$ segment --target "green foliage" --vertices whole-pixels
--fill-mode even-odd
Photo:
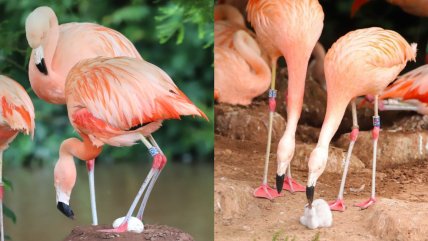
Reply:
[[[39,6],[48,5],[55,11],[60,24],[70,22],[94,22],[118,30],[132,41],[144,59],[158,66],[168,73],[180,89],[203,111],[207,114],[209,122],[199,118],[185,117],[181,120],[166,120],[163,127],[153,135],[165,153],[172,160],[200,161],[213,159],[213,123],[214,117],[212,96],[213,90],[213,71],[212,67],[213,55],[212,49],[204,48],[212,43],[212,2],[207,0],[199,1],[155,1],[133,0],[123,1],[85,0],[67,0],[63,1],[47,0],[28,0],[16,1],[0,0],[0,31],[3,35],[0,39],[0,73],[11,77],[28,89],[36,110],[36,130],[33,142],[28,136],[19,135],[6,152],[4,158],[5,164],[33,166],[57,162],[59,145],[66,138],[78,136],[71,127],[65,106],[48,104],[40,99],[31,91],[27,73],[29,58],[31,51],[26,40],[24,22],[29,13]],[[102,162],[114,162],[119,160],[136,161],[149,160],[147,152],[141,144],[133,147],[105,147],[99,159]],[[177,8],[181,11],[167,12],[169,8]],[[178,41],[166,41],[176,35]]]
[[[3,212],[4,216],[10,219],[15,225],[17,220],[15,213],[9,208],[4,204],[3,205]]]

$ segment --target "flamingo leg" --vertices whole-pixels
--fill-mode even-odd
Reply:
[[[162,152],[158,151],[157,147],[153,146],[145,137],[141,135],[141,140],[146,146],[149,150],[154,159],[153,161],[153,165],[150,171],[133,201],[122,223],[117,228],[100,230],[102,232],[114,232],[118,233],[122,232],[126,232],[128,227],[128,222],[134,211],[146,188],[153,182],[152,188],[154,184],[153,179],[156,179],[163,167],[166,163],[166,159]],[[147,197],[147,192],[146,195]]]
[[[86,164],[88,172],[89,181],[90,197],[91,206],[92,218],[92,225],[98,225],[97,211],[96,204],[95,188],[94,179],[94,171],[95,159],[94,159],[87,161]]]
[[[276,61],[272,61],[272,73],[271,88],[269,91],[269,117],[268,136],[266,152],[265,159],[264,171],[263,182],[261,186],[255,189],[253,196],[261,198],[273,199],[281,195],[276,191],[276,190],[268,186],[267,179],[268,172],[269,160],[271,145],[273,119],[273,117],[276,107],[276,99],[275,101],[277,90],[275,89],[276,67]]]
[[[137,217],[138,219],[143,220],[143,216],[146,205],[149,197],[154,185],[162,170],[162,168],[160,171],[155,174],[151,181],[143,198],[143,200],[138,212]],[[162,151],[155,140],[151,134],[148,138],[152,145],[156,147],[159,152],[163,155],[164,155]]]
[[[288,191],[292,193],[299,192],[304,192],[306,191],[306,187],[298,183],[297,181],[292,178],[291,173],[291,165],[290,163],[287,169],[287,175],[284,180],[283,189]]]
[[[2,165],[3,151],[0,150],[0,240],[3,241],[4,241],[4,232],[3,215],[3,200],[4,188],[2,176]]]
[[[341,212],[345,211],[345,205],[343,200],[344,186],[345,188],[346,179],[348,171],[353,148],[358,136],[359,130],[357,116],[356,103],[354,98],[351,103],[352,107],[352,111],[353,123],[352,131],[350,135],[350,143],[345,161],[344,166],[344,168],[338,195],[337,199],[334,201],[329,203],[330,209],[333,211],[341,211]]]
[[[375,195],[376,177],[376,172],[377,150],[377,146],[380,128],[380,118],[378,114],[378,95],[376,95],[375,98],[375,104],[373,120],[373,125],[374,127],[372,131],[373,145],[373,154],[372,175],[372,187],[371,196],[367,201],[360,203],[354,205],[361,208],[361,209],[365,209],[369,207],[375,203],[376,201]]]

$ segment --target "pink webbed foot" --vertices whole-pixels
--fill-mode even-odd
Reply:
[[[287,176],[284,181],[283,186],[283,190],[286,190],[292,193],[297,192],[304,192],[306,191],[306,187],[298,183],[292,178]]]
[[[253,194],[256,197],[261,198],[265,198],[271,200],[277,197],[282,196],[282,195],[277,192],[278,191],[270,187],[266,184],[262,184],[260,187],[256,188]]]
[[[364,202],[356,204],[354,204],[354,206],[359,207],[362,209],[366,209],[372,205],[376,202],[376,199],[372,197],[370,199]]]
[[[330,202],[329,201],[329,206],[331,211],[339,211],[341,212],[345,211],[346,208],[344,203],[343,199],[337,199],[337,200]]]
[[[127,232],[128,226],[128,222],[124,222],[126,223],[120,225],[119,227],[111,229],[106,229],[98,230],[99,232],[114,233],[120,233]]]

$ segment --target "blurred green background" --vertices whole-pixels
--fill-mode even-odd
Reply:
[[[56,210],[53,183],[53,167],[58,158],[58,149],[63,140],[77,135],[71,127],[65,106],[49,104],[41,100],[31,91],[27,70],[31,51],[25,37],[25,19],[32,10],[43,5],[50,6],[56,13],[59,24],[71,22],[94,22],[117,30],[131,40],[145,60],[158,66],[168,73],[181,90],[208,116],[209,122],[201,118],[185,117],[180,120],[165,121],[162,128],[153,135],[170,162],[156,184],[148,204],[145,222],[164,224],[181,228],[199,240],[211,240],[213,235],[213,102],[212,98],[213,88],[213,2],[209,0],[162,0],[109,0],[43,0],[0,0],[0,74],[6,75],[17,81],[27,89],[33,101],[36,112],[36,130],[34,140],[20,134],[4,154],[4,177],[12,182],[14,191],[6,193],[6,205],[12,209],[16,215],[17,223],[6,220],[6,232],[14,240],[61,240],[77,225],[87,225],[91,223],[87,177],[83,162],[78,160],[78,179],[71,198],[71,204],[76,214],[76,220],[70,222]],[[135,145],[131,147],[105,147],[96,162],[95,183],[97,190],[97,198],[99,222],[109,224],[119,216],[124,215],[151,165],[151,159],[144,145]],[[54,224],[55,228],[43,229]]]

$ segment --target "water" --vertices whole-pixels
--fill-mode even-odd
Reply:
[[[78,177],[70,202],[75,214],[75,219],[71,220],[62,215],[56,208],[55,193],[53,185],[53,167],[34,170],[30,170],[19,168],[5,168],[4,172],[6,177],[13,182],[14,190],[6,193],[5,202],[15,213],[17,217],[17,223],[13,224],[7,217],[5,221],[5,233],[11,236],[13,240],[22,241],[62,241],[75,226],[91,224],[91,217],[89,195],[88,176],[84,165],[78,165],[77,170]],[[193,166],[169,162],[160,176],[154,187],[146,208],[144,222],[152,224],[163,224],[179,228],[189,233],[197,240],[213,240],[213,167],[208,165],[201,165]],[[111,224],[116,217],[124,216],[150,168],[149,163],[143,165],[129,164],[105,165],[95,165],[95,181],[97,200],[98,218],[100,224]]]

